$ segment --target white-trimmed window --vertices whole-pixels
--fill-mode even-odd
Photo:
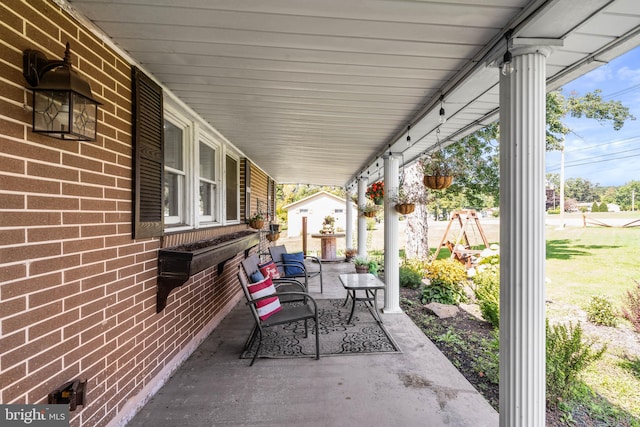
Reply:
[[[240,222],[240,161],[238,156],[227,151],[228,147],[219,142],[195,123],[174,109],[169,108],[165,110],[164,131],[164,218],[165,228],[174,231],[219,225],[232,222]]]
[[[218,158],[219,148],[210,142],[202,139],[199,143],[199,203],[198,214],[200,223],[211,223],[218,222],[218,207],[219,203],[218,196],[218,181],[219,177],[218,172]]]
[[[164,129],[164,221],[166,225],[173,225],[185,223],[186,167],[185,142],[186,126],[176,121],[174,122],[165,118]]]

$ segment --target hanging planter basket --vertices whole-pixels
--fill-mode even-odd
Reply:
[[[278,233],[270,233],[266,235],[267,240],[268,240],[271,242],[277,241],[279,239],[280,235],[279,231]]]
[[[376,212],[374,211],[370,211],[372,212],[363,212],[363,216],[367,217],[372,218],[376,216]]]
[[[430,189],[439,190],[446,189],[451,185],[453,180],[453,176],[447,175],[446,176],[440,175],[425,175],[423,179],[424,185]]]
[[[383,198],[381,197],[377,197],[379,198],[374,198],[373,200],[375,205],[383,205]]]
[[[262,228],[264,225],[264,220],[253,219],[249,221],[249,226],[254,229],[262,229]]]
[[[415,204],[413,203],[399,203],[394,206],[394,209],[399,213],[405,215],[409,214],[414,212],[415,208]]]

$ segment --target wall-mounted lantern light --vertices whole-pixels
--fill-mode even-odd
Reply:
[[[69,43],[67,43],[64,60],[50,60],[41,52],[28,49],[23,52],[23,74],[33,93],[33,132],[42,133],[54,138],[66,140],[95,141],[97,128],[97,114],[99,102],[93,98],[89,83],[84,79],[72,68]]]

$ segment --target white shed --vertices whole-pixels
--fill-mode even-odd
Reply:
[[[325,217],[329,215],[335,217],[335,226],[336,230],[346,230],[346,200],[325,191],[321,191],[298,201],[282,207],[288,212],[288,237],[295,237],[301,235],[302,225],[302,218],[307,216],[307,231],[309,234],[318,233],[322,228],[322,224]],[[353,207],[354,218],[357,218],[357,206],[354,202]]]

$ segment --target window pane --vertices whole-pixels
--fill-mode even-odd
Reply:
[[[238,189],[239,183],[237,167],[237,161],[227,155],[226,160],[226,220],[238,220]]]
[[[185,173],[183,154],[183,129],[173,124],[169,121],[165,119],[164,126],[164,139],[165,144],[164,149],[165,171],[164,175],[165,179],[164,192],[164,208],[165,224],[178,224],[184,222],[183,213],[184,209],[183,206],[185,194],[184,195]]]
[[[200,184],[200,197],[199,210],[200,216],[211,216],[213,211],[213,207],[215,194],[215,185],[213,184],[201,181]],[[210,218],[210,220],[214,220],[214,218]]]
[[[167,172],[165,173],[164,196],[164,216],[179,216],[179,204],[180,184],[181,176],[174,173]]]
[[[215,150],[209,146],[201,142],[200,145],[200,153],[199,155],[200,159],[200,177],[211,181],[215,181]]]
[[[168,121],[165,121],[164,138],[165,139],[164,156],[165,166],[182,171],[183,170],[183,131],[179,128]]]

